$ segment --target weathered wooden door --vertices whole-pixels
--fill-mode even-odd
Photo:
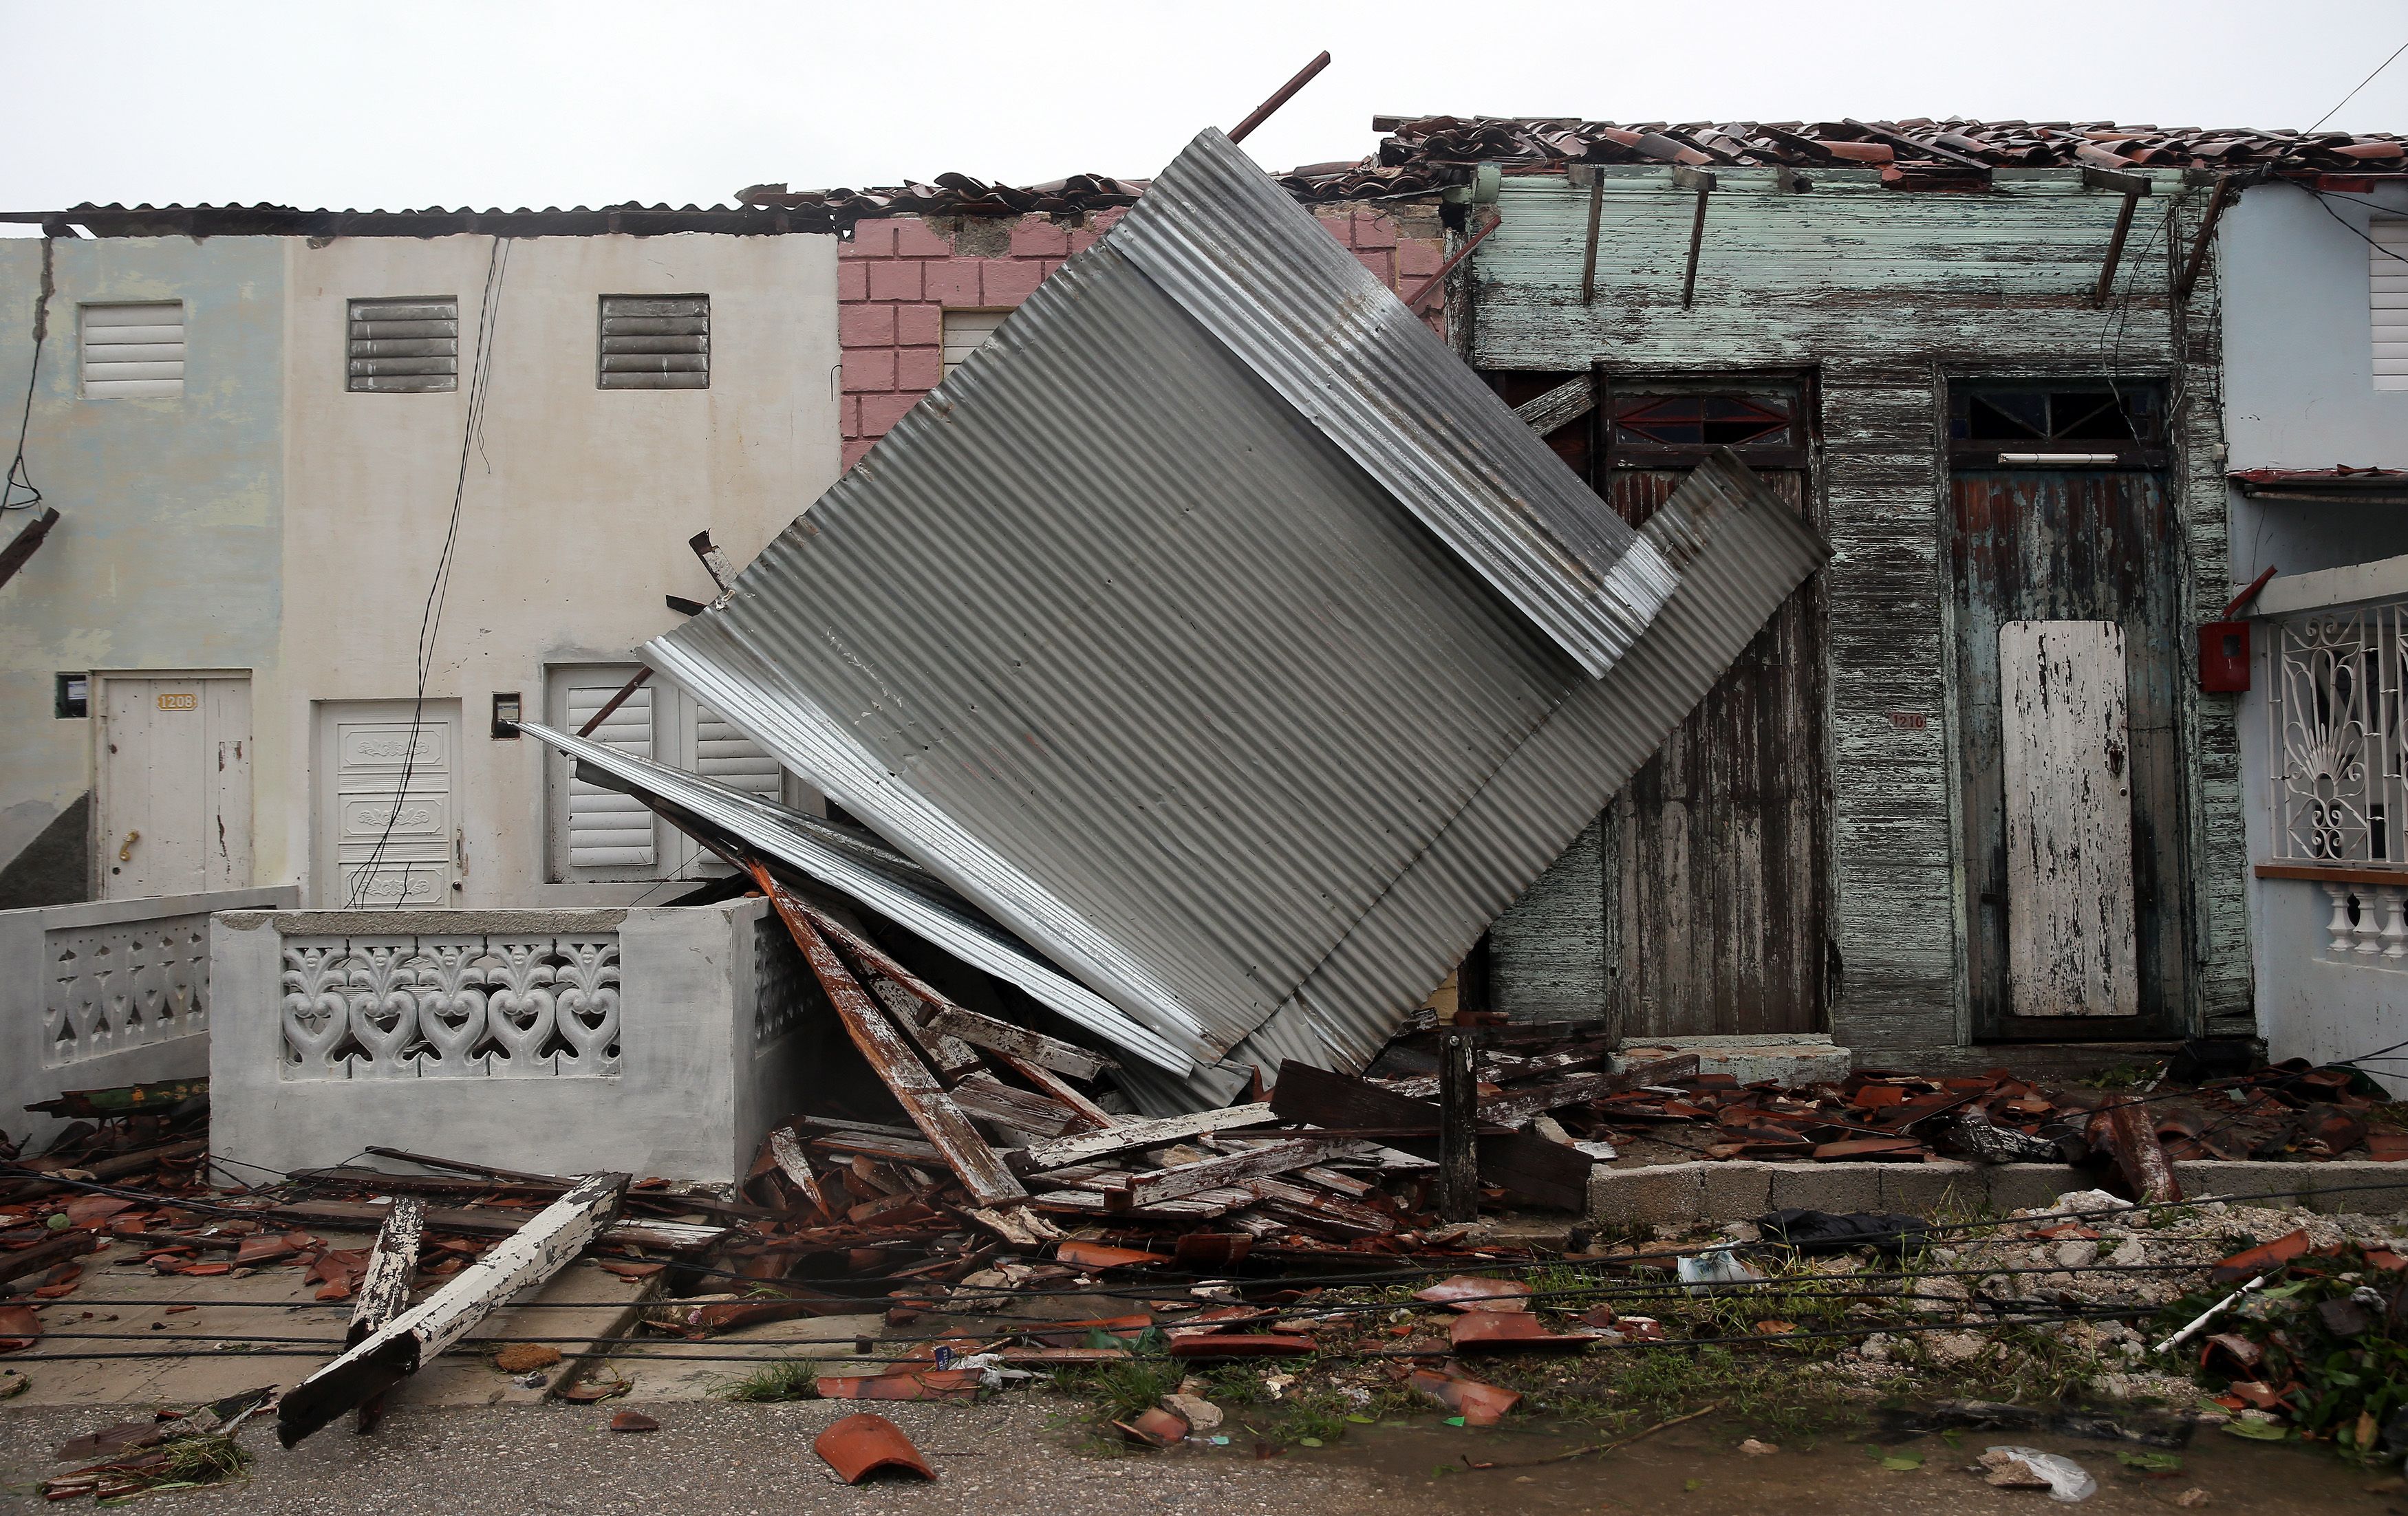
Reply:
[[[1824,599],[1819,575],[1797,590],[1617,799],[1612,830],[1619,856],[1608,856],[1609,909],[1618,911],[1618,965],[1609,983],[1609,1008],[1624,1037],[1800,1033],[1826,1029],[1832,989],[1828,926],[1829,795],[1824,746]],[[1607,445],[1599,489],[1626,520],[1638,526],[1670,497],[1697,459],[1717,446],[1732,446],[1793,508],[1813,519],[1802,397],[1797,385],[1722,387],[1690,384],[1612,389],[1601,421]]]
[[[1956,727],[1967,927],[1965,951],[1976,1036],[1989,1039],[2153,1037],[2177,1034],[2184,1023],[2191,958],[2185,816],[2187,767],[2179,727],[2181,533],[2164,487],[2155,391],[2141,388],[1961,386],[1953,395],[1951,564],[1956,594]],[[2053,670],[2042,667],[2043,632],[2066,656]],[[2107,691],[2112,663],[2120,663],[2121,694]],[[2042,709],[2042,685],[2054,683],[2057,709]],[[2118,941],[2128,915],[2129,949]]]
[[[117,899],[248,887],[252,882],[250,689],[247,676],[200,677],[103,676],[100,684],[98,868],[101,898]]]
[[[322,705],[319,708],[316,773],[319,843],[314,894],[319,904],[329,908],[437,908],[452,905],[460,840],[453,810],[457,703],[429,701],[414,712],[412,701],[397,700]]]

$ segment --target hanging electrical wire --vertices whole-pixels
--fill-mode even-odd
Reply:
[[[447,528],[422,617],[416,646],[413,704],[401,767],[390,809],[366,862],[355,872],[346,894],[346,908],[361,908],[381,868],[388,845],[405,809],[420,748],[425,703],[461,522],[470,451],[481,447],[481,428],[489,389],[494,338],[509,252],[509,238],[494,237],[480,310],[478,336],[470,374],[462,442]],[[393,891],[392,907],[397,910],[408,905],[410,865],[403,864],[400,885]]]
[[[39,286],[32,327],[32,351],[19,435],[11,465],[0,488],[0,511],[31,509],[43,504],[43,493],[32,483],[25,461],[32,407],[38,380],[39,364],[47,334],[48,307],[54,291],[54,239],[46,234],[41,240]]]

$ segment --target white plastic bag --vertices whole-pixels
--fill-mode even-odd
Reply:
[[[2069,1458],[2021,1446],[1995,1446],[1985,1450],[1984,1463],[1990,1466],[1993,1454],[2024,1465],[2034,1475],[2047,1481],[2053,1500],[2067,1503],[2081,1502],[2096,1493],[2098,1487],[2094,1479],[2079,1465]]]

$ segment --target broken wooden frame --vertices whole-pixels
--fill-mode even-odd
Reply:
[[[384,1323],[285,1394],[279,1408],[279,1440],[287,1449],[349,1411],[385,1393],[458,1341],[519,1291],[547,1281],[595,1238],[614,1215],[633,1179],[624,1172],[583,1176],[566,1194],[540,1212],[421,1304]]]

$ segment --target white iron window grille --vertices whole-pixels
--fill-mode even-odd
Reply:
[[[2274,856],[2288,863],[2405,864],[2400,821],[2408,805],[2408,756],[2402,747],[2402,669],[2408,659],[2408,601],[2294,618],[2276,628],[2270,708],[2274,761],[2272,765]]]

